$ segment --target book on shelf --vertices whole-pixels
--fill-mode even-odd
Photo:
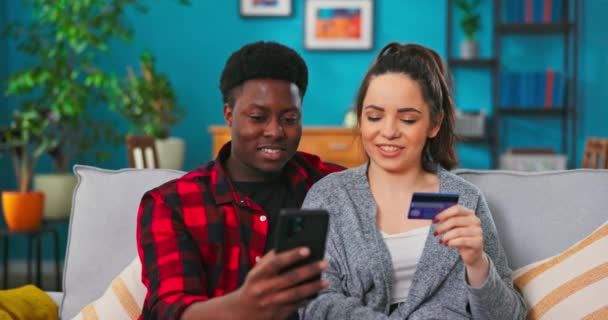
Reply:
[[[505,16],[504,18],[506,23],[522,23],[529,24],[552,23],[558,23],[563,21],[563,13],[564,5],[563,0],[509,0],[504,2],[505,4]]]
[[[547,109],[562,108],[564,104],[566,77],[563,73],[550,69],[540,72],[515,72],[503,71],[500,75],[500,98],[499,103],[501,107],[530,108],[542,108]]]

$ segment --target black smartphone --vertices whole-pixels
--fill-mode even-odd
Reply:
[[[329,218],[329,214],[326,210],[296,209],[282,209],[279,214],[276,230],[274,247],[277,253],[304,246],[309,248],[311,253],[308,257],[295,263],[282,271],[283,272],[317,261],[322,260],[324,257]],[[320,280],[320,275],[312,279],[307,281]]]

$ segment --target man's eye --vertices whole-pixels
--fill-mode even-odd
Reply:
[[[283,120],[284,123],[289,124],[293,124],[297,123],[297,122],[299,118],[297,116],[294,116],[290,117],[285,117]]]
[[[249,116],[252,120],[257,122],[265,120],[264,119],[264,117],[260,115],[249,115]]]
[[[299,119],[299,115],[298,114],[294,114],[290,113],[292,114],[287,114],[282,116],[281,118],[283,123],[290,125],[296,124],[297,123]]]

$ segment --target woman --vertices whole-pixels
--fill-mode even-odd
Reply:
[[[366,74],[357,95],[356,112],[362,145],[369,158],[368,164],[328,176],[317,183],[307,194],[303,207],[327,209],[331,216],[331,226],[327,241],[327,255],[331,265],[324,275],[330,287],[325,290],[300,313],[304,319],[524,319],[526,311],[525,303],[513,287],[506,258],[485,199],[478,188],[448,171],[457,164],[454,149],[454,106],[441,59],[435,51],[419,45],[391,43],[383,48]],[[414,192],[459,193],[459,203],[441,212],[433,221],[408,219],[407,212]]]

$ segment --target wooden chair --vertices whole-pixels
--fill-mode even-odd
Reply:
[[[129,167],[140,169],[154,169],[159,167],[158,158],[155,142],[155,138],[151,136],[127,136],[126,140],[128,155]]]
[[[582,166],[583,168],[600,169],[608,169],[608,138],[588,138],[586,142]]]

